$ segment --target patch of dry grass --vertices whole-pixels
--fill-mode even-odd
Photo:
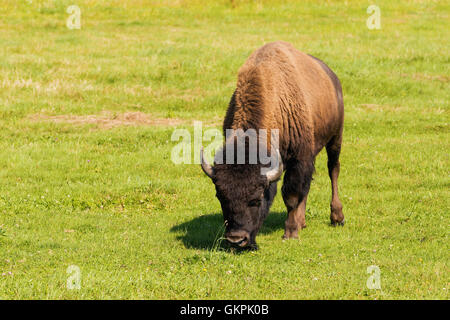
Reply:
[[[28,119],[35,122],[48,121],[58,123],[64,123],[76,125],[81,125],[92,124],[101,129],[109,129],[121,126],[150,126],[173,127],[180,125],[191,125],[192,121],[184,119],[174,118],[159,118],[153,115],[140,112],[133,112],[117,113],[109,111],[104,111],[100,114],[94,115],[56,115],[34,114],[29,116]],[[216,121],[211,121],[203,124],[206,126],[216,126],[220,125],[220,122]]]

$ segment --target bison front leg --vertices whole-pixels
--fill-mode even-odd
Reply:
[[[293,195],[283,198],[288,211],[288,216],[285,222],[285,232],[282,239],[298,238],[298,231],[306,227],[306,222],[305,217],[307,196],[305,196],[300,202],[299,197],[300,196]]]
[[[287,169],[284,179],[284,182],[282,192],[284,202],[287,208],[288,216],[285,225],[285,231],[283,239],[298,238],[298,231],[306,227],[306,222],[305,218],[307,197],[312,177],[313,168],[305,172],[305,166],[297,164]]]

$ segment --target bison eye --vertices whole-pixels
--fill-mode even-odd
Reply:
[[[251,201],[250,201],[248,205],[251,207],[256,207],[261,205],[261,199],[255,199]]]

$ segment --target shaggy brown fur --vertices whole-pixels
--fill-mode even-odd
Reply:
[[[224,122],[223,129],[237,129],[241,128],[245,130],[250,128],[279,129],[281,142],[280,151],[283,159],[297,157],[299,152],[316,155],[333,136],[337,136],[341,134],[343,122],[343,111],[342,94],[339,82],[334,74],[324,63],[317,59],[301,52],[288,43],[279,41],[267,44],[253,53],[239,71],[237,86],[229,105]]]
[[[305,216],[306,200],[313,174],[315,157],[323,147],[327,146],[329,173],[332,183],[331,222],[335,224],[344,224],[342,205],[337,194],[337,179],[339,172],[339,156],[342,138],[344,113],[341,84],[335,74],[321,61],[297,50],[287,42],[273,42],[265,45],[254,52],[240,69],[236,89],[231,99],[222,129],[258,129],[279,129],[279,149],[286,171],[282,191],[284,201],[288,210],[288,218],[286,222],[284,238],[296,238],[298,230],[305,227]],[[239,201],[239,194],[253,194],[260,186],[258,179],[247,173],[240,175],[239,172],[245,172],[250,169],[229,165],[215,165],[216,188],[226,195],[219,197],[223,207],[227,201]],[[245,180],[252,181],[259,186],[251,186]],[[250,192],[244,192],[242,188],[249,188]],[[247,184],[247,187],[237,185]],[[248,230],[253,234],[255,230]]]

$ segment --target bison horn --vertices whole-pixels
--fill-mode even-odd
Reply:
[[[272,182],[278,179],[281,175],[283,171],[283,166],[281,156],[278,149],[277,150],[277,154],[276,167],[275,167],[266,173],[266,177],[268,182]]]
[[[207,176],[212,179],[213,177],[213,170],[212,166],[208,163],[204,157],[204,151],[202,146],[200,155],[201,161],[201,165],[202,169]]]

